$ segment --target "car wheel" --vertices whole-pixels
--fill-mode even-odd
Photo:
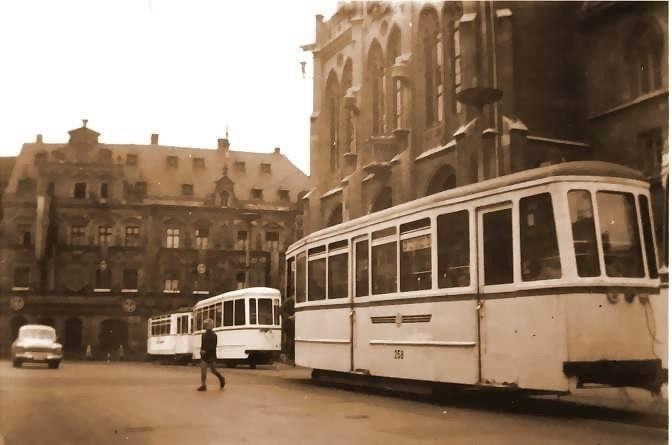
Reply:
[[[14,360],[13,361],[13,367],[18,368],[20,368],[22,364],[20,360],[16,359]]]
[[[53,361],[48,363],[48,367],[51,369],[58,369],[60,364],[60,362],[58,361]]]

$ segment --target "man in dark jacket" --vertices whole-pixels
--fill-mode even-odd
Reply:
[[[201,348],[200,352],[201,356],[201,386],[196,390],[201,391],[206,391],[206,383],[207,369],[209,368],[214,375],[218,377],[221,390],[225,384],[225,379],[217,370],[215,366],[216,360],[217,336],[213,331],[213,321],[207,318],[204,322],[205,331],[202,335],[201,342]]]

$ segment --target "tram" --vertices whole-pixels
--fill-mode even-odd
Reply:
[[[232,291],[200,301],[193,306],[193,325],[193,357],[200,360],[200,336],[204,332],[203,323],[205,319],[212,319],[214,323],[213,331],[218,335],[217,358],[231,368],[244,363],[254,367],[258,364],[270,364],[279,356],[281,340],[280,307],[280,292],[276,289],[261,287],[254,287]]]
[[[151,317],[148,321],[147,355],[150,360],[155,360],[187,363],[191,361],[193,353],[192,340],[192,317],[191,308],[182,308],[175,312]]]
[[[657,337],[650,300],[658,297],[660,284],[652,226],[649,187],[639,172],[622,166],[596,161],[578,161],[546,166],[444,191],[317,231],[291,245],[287,252],[287,295],[295,298],[295,362],[313,369],[313,376],[334,375],[372,382],[376,380],[462,385],[561,394],[592,385],[629,386],[659,391],[662,381],[662,365],[654,350]]]

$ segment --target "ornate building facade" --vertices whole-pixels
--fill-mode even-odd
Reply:
[[[77,357],[90,344],[96,354],[104,354],[122,345],[130,356],[144,354],[148,316],[193,304],[204,297],[246,286],[281,287],[284,248],[297,237],[297,200],[307,187],[307,177],[276,148],[271,154],[230,150],[228,139],[219,139],[217,150],[159,146],[158,135],[152,135],[150,145],[122,145],[99,143],[99,134],[86,126],[86,120],[81,128],[70,131],[70,140],[63,144],[44,143],[40,135],[34,143],[24,144],[9,175],[2,202],[4,216],[0,228],[0,351],[5,354],[20,325],[30,322],[54,325],[68,355]]]
[[[311,191],[304,198],[305,226],[308,232],[449,188],[563,160],[598,159],[640,166],[653,180],[667,170],[667,5],[663,3],[593,2],[350,2],[342,4],[329,20],[316,16],[316,40],[302,49],[312,52],[314,101],[311,119]],[[656,215],[662,228],[663,211]]]

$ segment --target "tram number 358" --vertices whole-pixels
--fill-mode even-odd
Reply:
[[[403,360],[404,358],[404,351],[400,349],[395,349],[394,352],[394,359],[397,360]]]

